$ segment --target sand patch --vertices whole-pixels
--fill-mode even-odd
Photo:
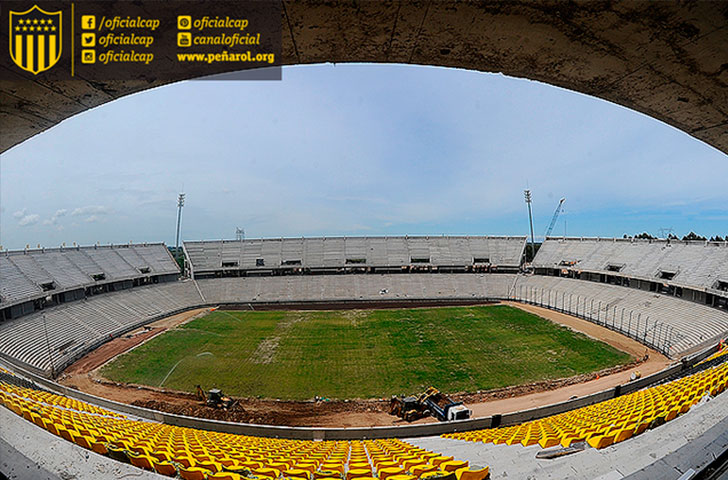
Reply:
[[[304,315],[298,314],[289,317],[277,325],[277,329],[278,333],[274,336],[263,339],[258,345],[251,356],[251,361],[255,364],[269,364],[274,360],[281,338],[282,334],[289,330],[295,324],[305,319]]]

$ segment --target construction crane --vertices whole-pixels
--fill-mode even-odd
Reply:
[[[565,201],[565,197],[561,198],[555,211],[552,218],[549,226],[545,235],[545,238],[551,235],[552,231],[563,208],[563,205]]]

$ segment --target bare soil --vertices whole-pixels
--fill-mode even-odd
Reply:
[[[169,329],[188,322],[208,313],[212,309],[204,308],[189,311],[170,316],[147,325],[108,342],[83,357],[64,370],[62,378],[71,377],[78,374],[88,373],[106,363],[120,354],[130,350],[159,334]]]
[[[98,372],[100,367],[118,355],[138,346],[156,335],[207,313],[211,309],[200,309],[172,316],[111,341],[87,355],[66,369],[59,381],[65,385],[112,400],[176,414],[236,422],[277,425],[328,427],[359,427],[396,425],[405,423],[388,414],[389,399],[313,402],[300,402],[250,398],[237,398],[232,408],[225,410],[207,407],[192,394],[149,387],[111,382],[101,377]],[[631,374],[637,372],[645,376],[663,369],[671,362],[666,357],[627,337],[587,321],[539,307],[511,302],[504,303],[538,315],[604,342],[633,356],[635,360],[630,364],[611,368],[598,372],[550,381],[545,381],[481,392],[451,394],[454,399],[465,401],[476,417],[507,413],[565,401],[575,396],[582,396],[607,389],[629,381]],[[431,417],[413,423],[429,423],[437,421]],[[649,357],[647,361],[642,360],[646,353]]]

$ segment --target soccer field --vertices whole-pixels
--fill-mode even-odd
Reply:
[[[217,387],[230,395],[297,400],[318,396],[334,399],[388,397],[393,394],[414,393],[432,385],[446,392],[475,391],[572,376],[630,362],[630,356],[603,343],[516,308],[498,305],[490,306],[373,310],[318,311],[217,311],[162,334],[133,350],[118,357],[103,368],[102,375],[111,380],[191,391],[199,384],[205,389]]]

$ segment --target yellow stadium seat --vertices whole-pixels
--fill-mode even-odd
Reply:
[[[456,471],[457,480],[482,480],[486,479],[489,475],[489,467],[487,466],[480,469],[472,470],[467,467],[461,468]]]
[[[426,463],[427,464],[416,465],[411,468],[410,471],[411,474],[416,476],[416,477],[420,478],[422,474],[436,470],[438,468],[433,465]]]
[[[440,464],[449,461],[454,460],[454,457],[450,456],[447,456],[441,455],[430,459],[430,463],[438,468]]]
[[[155,471],[160,474],[167,476],[177,476],[177,470],[173,463],[163,460],[153,459],[152,464]]]
[[[181,465],[182,467],[187,468],[194,466],[195,466],[196,462],[194,459],[186,455],[182,455],[178,456],[174,456],[172,460],[177,463]]]
[[[293,478],[297,478],[302,479],[309,480],[311,476],[311,472],[307,470],[297,469],[289,469],[283,472],[284,477]]]
[[[588,444],[594,448],[600,449],[612,445],[614,442],[615,434],[609,435],[596,435],[592,437],[587,440]]]
[[[180,467],[179,470],[180,477],[185,480],[205,480],[206,474],[210,472],[208,470],[192,466],[194,467]]]
[[[343,464],[333,463],[325,463],[319,466],[319,472],[335,472],[338,474],[342,474],[346,471]]]
[[[152,462],[157,459],[145,455],[141,455],[135,454],[131,452],[126,452],[132,465],[149,470],[154,470],[153,464]]]
[[[420,480],[457,480],[456,472],[447,472],[440,470],[430,472],[424,473],[420,478]]]
[[[442,462],[439,466],[440,469],[447,472],[453,472],[464,467],[468,467],[469,463],[467,461],[453,460],[449,460],[451,461]]]
[[[355,468],[349,469],[346,473],[346,480],[351,480],[364,477],[372,477],[372,472],[370,468]]]
[[[302,461],[304,462],[299,462],[295,464],[293,468],[298,469],[306,470],[312,473],[317,470],[318,466],[318,463],[314,462],[306,461]]]
[[[377,474],[380,480],[387,480],[388,477],[395,475],[400,475],[405,473],[404,469],[400,467],[386,467],[377,470]]]
[[[214,473],[207,474],[206,480],[243,480],[244,477],[236,473],[228,472],[218,472]]]
[[[388,480],[416,480],[417,478],[416,476],[412,475],[405,474],[401,474],[399,475],[393,475],[388,477]]]

